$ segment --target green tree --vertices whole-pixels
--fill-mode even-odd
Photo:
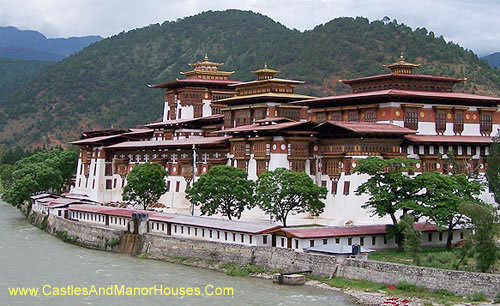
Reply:
[[[413,261],[413,265],[420,265],[420,260],[419,253],[422,240],[422,232],[415,227],[414,217],[409,215],[405,215],[401,220],[399,225],[404,236],[403,244],[405,251],[411,254]]]
[[[446,228],[448,233],[446,248],[451,248],[453,233],[453,229],[463,221],[463,217],[458,206],[465,201],[474,201],[483,189],[483,184],[478,180],[463,174],[448,175],[437,172],[425,172],[413,178],[416,187],[419,192],[412,197],[412,200],[407,202],[407,207],[411,209],[414,216],[418,218],[423,217],[427,218],[441,228]]]
[[[493,193],[496,203],[500,205],[500,148],[499,137],[495,137],[492,144],[491,144],[488,158],[487,162],[488,164],[486,175],[488,180],[489,187],[489,191]]]
[[[414,160],[401,158],[389,159],[382,159],[375,157],[369,157],[363,160],[360,160],[354,172],[358,174],[366,174],[370,176],[368,180],[359,186],[355,192],[357,196],[366,194],[370,197],[362,207],[366,209],[370,209],[375,216],[382,217],[389,215],[393,223],[392,227],[388,229],[396,239],[399,249],[401,249],[403,236],[398,225],[399,223],[397,216],[398,211],[402,212],[403,216],[409,212],[411,205],[413,196],[419,191],[413,178],[407,174],[414,169],[412,165],[418,161]]]
[[[477,269],[482,272],[489,272],[498,259],[498,250],[497,241],[499,237],[499,230],[497,222],[497,217],[495,213],[495,209],[490,205],[480,201],[475,202],[465,202],[461,204],[460,209],[463,214],[467,217],[467,223],[470,228],[471,235],[469,235],[470,242],[473,246],[473,250],[475,255]]]
[[[247,172],[241,169],[228,166],[217,166],[210,169],[209,173],[203,175],[190,187],[186,191],[186,195],[192,204],[201,207],[201,215],[213,215],[219,213],[231,220],[234,216],[238,220],[245,209],[250,209],[255,206],[253,197],[254,191],[254,183],[247,179]]]
[[[267,171],[260,175],[256,187],[256,195],[258,206],[264,211],[277,221],[282,222],[283,226],[287,226],[287,219],[290,214],[305,213],[309,213],[314,216],[321,214],[324,209],[324,204],[322,200],[326,199],[327,192],[327,188],[317,186],[309,176],[304,172],[299,172],[288,170],[283,168],[279,168],[273,171]]]
[[[23,167],[12,172],[12,177],[13,183],[7,187],[2,196],[3,199],[12,205],[18,207],[24,202],[30,200],[30,196],[36,193],[42,192],[59,191],[62,186],[63,182],[62,176],[59,170],[52,167],[44,163],[37,162],[32,164],[25,164]]]
[[[122,196],[125,201],[129,201],[135,204],[141,205],[145,210],[152,204],[158,201],[162,194],[164,194],[167,190],[165,180],[167,176],[167,172],[160,164],[147,162],[149,163],[140,164],[133,168],[127,178],[127,184],[124,189]]]

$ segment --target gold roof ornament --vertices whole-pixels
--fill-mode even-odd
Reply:
[[[193,70],[185,72],[181,72],[181,74],[186,76],[189,79],[201,79],[222,80],[227,80],[230,75],[234,73],[234,71],[220,71],[217,69],[225,63],[219,63],[210,61],[206,52],[203,61],[199,61],[195,63],[188,64],[193,67]]]
[[[420,64],[416,64],[410,63],[405,61],[403,52],[401,51],[400,57],[398,61],[394,63],[386,65],[382,65],[385,67],[390,69],[393,74],[411,74],[413,73],[413,69],[420,66]]]
[[[267,63],[264,63],[264,64],[263,68],[257,70],[251,71],[253,73],[257,75],[258,80],[262,80],[271,79],[275,76],[274,75],[280,72],[279,70],[276,70],[268,68]]]

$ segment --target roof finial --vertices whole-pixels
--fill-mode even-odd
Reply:
[[[208,55],[206,52],[204,59],[206,61],[208,61]]]
[[[401,51],[400,56],[400,60],[403,61],[404,61],[404,53],[405,52]]]
[[[264,65],[264,69],[265,69],[269,68],[267,67],[267,63],[265,61]]]

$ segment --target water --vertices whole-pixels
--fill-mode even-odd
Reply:
[[[177,305],[293,305],[353,305],[352,301],[340,293],[303,286],[296,287],[276,285],[270,281],[243,277],[232,277],[221,273],[193,267],[135,258],[128,255],[92,250],[67,244],[29,224],[18,210],[0,201],[0,305],[158,305],[162,304]],[[47,284],[53,287],[66,287],[70,285],[77,287],[107,287],[111,285],[142,287],[160,286],[176,288],[198,287],[203,294],[207,284],[216,287],[234,287],[234,296],[166,296],[162,295],[150,296],[45,296],[41,293],[37,296],[10,296],[8,287],[36,287],[41,289]]]

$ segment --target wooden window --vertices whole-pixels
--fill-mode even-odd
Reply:
[[[405,109],[404,120],[404,127],[415,130],[419,129],[418,128],[418,110],[413,108],[407,108],[409,109]]]
[[[342,164],[340,160],[334,159],[330,159],[326,161],[326,174],[330,176],[338,176],[341,174],[342,170],[341,165],[342,167]]]
[[[240,234],[241,238],[241,243],[244,243],[244,234]]]
[[[340,111],[335,111],[337,112],[333,112],[331,116],[331,120],[334,121],[342,121],[342,115]]]
[[[298,249],[299,247],[299,241],[297,240],[295,240],[295,248]]]
[[[267,112],[268,111],[264,108],[260,108],[262,109],[255,109],[254,112],[254,119],[256,120],[260,120],[266,118]]]
[[[335,238],[335,242],[336,244],[340,244],[340,238]]]
[[[105,176],[112,176],[113,172],[112,171],[113,165],[110,163],[106,163],[105,166]]]
[[[310,174],[312,175],[316,175],[317,169],[316,164],[316,160],[312,159],[311,159],[309,164],[310,166]]]
[[[203,105],[194,105],[194,114],[194,118],[197,118],[202,117],[203,109]]]
[[[348,245],[352,245],[352,239],[350,236],[348,239]]]
[[[444,134],[444,133],[446,130],[446,112],[443,110],[438,110],[436,113],[436,123],[435,121],[436,127],[436,133],[440,135]]]
[[[432,242],[432,233],[429,233],[428,236],[428,241],[431,242]]]
[[[360,237],[360,245],[363,246],[364,246],[364,237]]]
[[[454,133],[457,135],[461,135],[463,131],[464,127],[464,111],[460,110],[455,110],[454,117]]]
[[[349,195],[350,189],[350,183],[349,181],[345,181],[344,184],[344,193],[342,194],[346,195]]]
[[[305,172],[305,161],[297,160],[299,161],[291,161],[290,163],[290,167],[292,171],[301,172]]]
[[[106,188],[107,190],[111,190],[112,188],[112,181],[113,180],[110,179],[106,180]]]
[[[300,109],[294,108],[286,108],[280,107],[279,110],[279,117],[282,117],[297,121],[301,120],[300,119]]]
[[[237,168],[238,168],[246,170],[246,166],[247,164],[246,160],[237,160]]]
[[[492,130],[492,113],[490,112],[481,112],[480,115],[480,131],[481,135],[485,136],[489,136],[491,134]]]
[[[267,155],[267,144],[266,142],[258,141],[257,142],[253,142],[253,150],[254,156],[259,157],[263,157]],[[241,154],[240,156],[242,156]]]
[[[262,239],[263,237],[263,244],[267,244],[267,235],[263,235]]]
[[[372,236],[372,245],[376,245],[376,236]]]
[[[437,171],[437,169],[436,160],[424,160],[422,163],[424,173],[425,172],[432,172]]]
[[[251,124],[250,109],[241,109],[243,110],[239,110],[235,111],[235,116],[236,126],[240,126],[247,125]]]
[[[294,157],[308,157],[309,153],[309,144],[306,142],[292,142],[290,145],[290,155]]]
[[[180,183],[178,180],[176,183],[176,192],[179,192],[180,190]]]
[[[352,170],[352,159],[349,158],[344,160],[344,171],[346,175],[350,175]]]
[[[315,241],[314,240],[310,240],[310,244],[309,242],[310,247],[314,247],[314,243]]]
[[[115,178],[113,182],[113,188],[116,189],[117,183],[117,179]]]
[[[377,113],[375,109],[368,109],[370,110],[366,110],[364,114],[364,118],[365,122],[376,122],[377,120]]]
[[[244,142],[235,142],[234,145],[234,155],[237,157],[244,157],[246,154],[246,143]]]
[[[257,168],[256,171],[257,176],[258,176],[264,172],[267,171],[267,161],[265,160],[257,160],[256,163]]]
[[[230,111],[224,111],[224,128],[233,128],[234,126],[233,118],[232,116],[232,112]]]
[[[322,123],[326,121],[326,116],[324,112],[320,112],[316,114],[316,122],[318,123]]]
[[[331,194],[336,195],[337,193],[338,186],[338,182],[336,181],[332,181],[331,184],[332,184],[331,189]]]
[[[167,181],[166,188],[166,192],[170,192],[170,189],[171,181]]]
[[[357,122],[361,121],[360,120],[360,115],[358,110],[352,110],[354,111],[349,111],[348,114],[348,121]]]
[[[222,114],[222,107],[218,105],[211,105],[212,115],[221,114]]]
[[[328,241],[328,239],[323,239],[323,245],[327,245]]]

